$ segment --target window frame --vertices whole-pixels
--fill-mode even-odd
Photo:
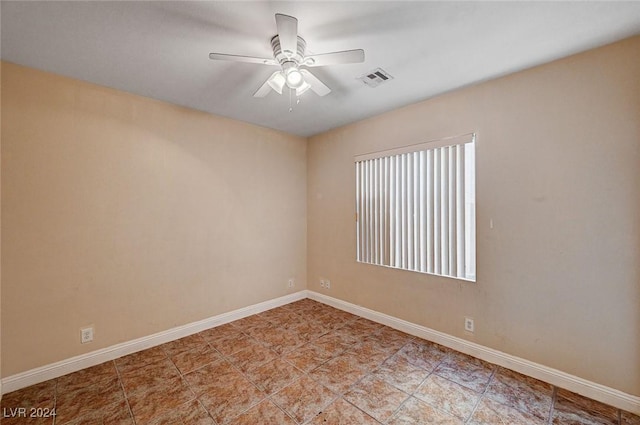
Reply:
[[[356,155],[354,159],[356,188],[355,210],[356,224],[356,262],[473,282],[477,281],[476,218],[477,136],[475,132],[396,148]]]

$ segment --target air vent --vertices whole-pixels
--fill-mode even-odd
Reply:
[[[380,68],[377,68],[357,78],[357,79],[361,81],[366,85],[372,88],[374,88],[393,79],[393,77],[385,71]]]

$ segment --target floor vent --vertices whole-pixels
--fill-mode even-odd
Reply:
[[[366,85],[372,88],[374,88],[393,79],[393,77],[385,71],[380,68],[377,68],[365,74],[364,74],[357,78],[357,79],[361,81]]]

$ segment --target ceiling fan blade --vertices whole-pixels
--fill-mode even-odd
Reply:
[[[244,62],[260,64],[271,65],[278,65],[278,63],[273,59],[253,57],[247,56],[235,55],[216,53],[210,53],[208,57],[212,60],[222,60],[229,61]]]
[[[272,89],[270,85],[269,84],[269,80],[267,80],[253,95],[253,97],[260,98],[262,98],[266,96]]]
[[[275,14],[278,36],[279,36],[280,46],[283,52],[287,56],[293,56],[297,51],[297,34],[298,20],[294,17],[282,14]]]
[[[330,93],[331,89],[322,82],[309,71],[305,69],[301,69],[300,71],[303,75],[306,81],[310,86],[311,90],[320,96],[324,96]]]
[[[354,49],[356,50],[351,50],[322,54],[306,56],[304,60],[304,65],[311,67],[315,67],[338,64],[357,63],[364,62],[365,57],[364,50],[360,49]]]

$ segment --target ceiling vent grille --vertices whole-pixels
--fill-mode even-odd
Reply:
[[[357,79],[361,81],[366,85],[372,88],[374,88],[393,79],[393,77],[381,68],[377,68],[364,74],[357,78]]]

